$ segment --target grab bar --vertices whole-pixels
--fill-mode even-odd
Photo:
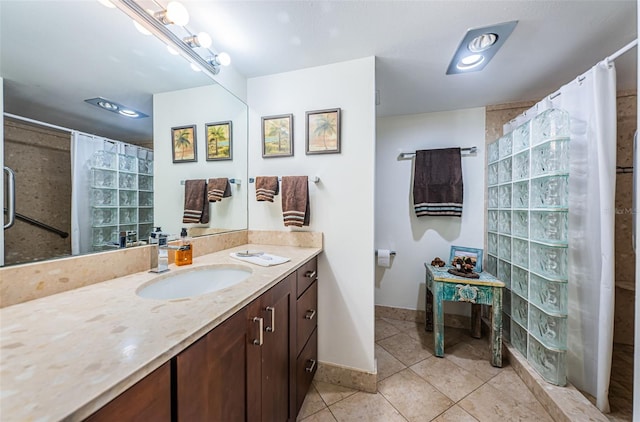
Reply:
[[[4,230],[8,229],[14,225],[15,221],[15,174],[11,168],[5,166],[4,169],[8,176],[7,182],[8,190],[8,199],[7,203],[8,207],[5,211],[8,209],[8,222],[4,226]]]
[[[14,219],[17,218],[17,219],[28,223],[35,226],[46,230],[56,234],[62,238],[66,238],[70,235],[68,233],[31,218],[26,216],[19,213],[14,212]],[[8,212],[8,208],[4,208],[4,212]]]

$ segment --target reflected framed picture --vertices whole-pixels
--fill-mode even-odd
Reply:
[[[205,125],[207,152],[206,161],[232,160],[232,121],[226,121],[222,122],[209,123]]]
[[[262,117],[262,154],[263,158],[279,157],[288,156],[293,156],[293,114],[285,114],[287,115],[270,116]]]
[[[340,130],[340,120],[341,108],[312,111],[306,112],[306,154],[316,154],[341,153]]]
[[[172,144],[172,155],[174,163],[191,162],[197,162],[196,133],[196,125],[190,125],[188,126],[184,126],[171,128]]]
[[[483,251],[482,249],[472,248],[460,246],[451,246],[450,252],[449,265],[457,258],[461,258],[466,261],[466,258],[469,258],[474,266],[475,272],[482,272]]]

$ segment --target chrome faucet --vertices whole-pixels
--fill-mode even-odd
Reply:
[[[168,250],[176,250],[180,248],[178,246],[174,246],[168,245],[168,235],[162,233],[158,233],[157,236],[153,236],[155,240],[152,244],[157,244],[157,251],[150,251],[150,272],[155,273],[161,273],[165,272],[169,270],[168,265]]]

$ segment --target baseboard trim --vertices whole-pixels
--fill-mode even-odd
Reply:
[[[377,392],[377,373],[371,373],[326,362],[318,362],[318,367],[315,375],[314,380],[342,386],[366,392],[373,393]]]
[[[379,305],[375,305],[375,318],[388,318],[421,323],[425,322],[425,310],[416,310]],[[444,316],[444,326],[467,329],[471,329],[471,318],[468,316],[445,313]]]

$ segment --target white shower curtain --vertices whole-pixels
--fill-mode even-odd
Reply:
[[[516,120],[505,126],[505,133],[550,108],[564,109],[570,114],[571,122],[569,197],[569,292],[567,373],[569,381],[578,388],[596,397],[598,408],[605,413],[609,411],[608,397],[613,339],[613,331],[615,268],[614,241],[616,154],[616,75],[613,63],[601,62],[574,81],[562,87],[559,92],[549,96]]]

